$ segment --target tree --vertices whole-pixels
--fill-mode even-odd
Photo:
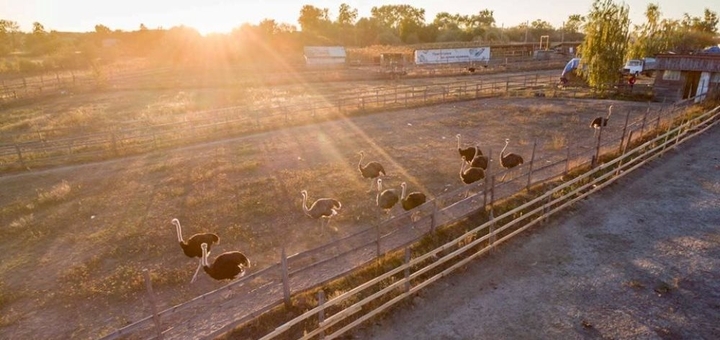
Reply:
[[[311,5],[305,5],[301,8],[300,15],[298,21],[303,32],[309,32],[318,33],[322,31],[326,23],[329,23],[329,11],[327,8],[321,9]]]
[[[645,14],[647,22],[642,25],[636,25],[635,30],[632,34],[627,56],[628,59],[636,59],[654,55],[663,52],[668,49],[672,35],[666,29],[674,30],[673,25],[666,25],[661,20],[661,13],[658,4],[648,4]]]
[[[611,0],[595,0],[584,27],[585,37],[579,48],[581,59],[578,71],[591,87],[598,89],[605,89],[616,82],[619,71],[623,65],[626,52],[629,27],[629,7],[625,5],[617,5]]]
[[[585,17],[581,15],[577,14],[574,14],[569,16],[567,20],[564,24],[564,28],[567,33],[579,33],[581,30],[585,21]]]
[[[30,35],[26,37],[25,46],[26,50],[33,54],[40,55],[44,55],[52,52],[55,47],[52,41],[51,42],[52,37],[47,31],[46,33],[44,26],[38,22],[34,22],[32,31]]]
[[[110,28],[101,24],[97,24],[94,28],[95,28],[95,32],[101,35],[108,35],[112,32]]]
[[[339,8],[339,11],[337,20],[337,24],[341,26],[341,27],[345,26],[349,26],[353,25],[356,21],[358,16],[358,9],[352,9],[347,3],[342,3]]]
[[[385,5],[378,7],[371,7],[371,16],[377,20],[382,27],[398,30],[402,21],[406,24],[412,22],[418,27],[423,27],[425,19],[425,10],[420,8],[416,8],[409,5]]]
[[[20,33],[18,22],[0,19],[0,55],[4,55],[11,52],[16,50],[18,46],[17,38]]]

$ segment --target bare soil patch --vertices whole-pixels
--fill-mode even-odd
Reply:
[[[493,253],[467,266],[460,272],[431,286],[386,317],[354,333],[353,339],[538,339],[716,339],[720,337],[720,231],[720,158],[715,143],[720,137],[720,128],[716,127],[688,142],[601,192],[581,202],[573,210],[546,226],[535,228],[502,246]]]
[[[375,217],[374,196],[366,192],[369,184],[357,171],[358,151],[365,150],[366,160],[382,161],[388,173],[384,184],[397,188],[404,180],[411,189],[423,191],[430,197],[461,186],[455,134],[462,133],[465,144],[475,144],[497,155],[506,137],[511,139],[510,151],[530,157],[533,141],[538,140],[538,154],[564,154],[569,143],[578,148],[592,148],[592,129],[587,126],[595,116],[604,114],[612,102],[619,118],[629,111],[634,119],[642,115],[648,106],[644,103],[590,100],[497,98],[390,112],[294,128],[125,159],[0,177],[0,223],[3,235],[0,244],[0,338],[95,338],[148,315],[141,272],[149,268],[161,308],[167,308],[224,285],[202,276],[195,285],[188,284],[198,262],[184,257],[178,246],[170,219],[179,217],[187,235],[206,230],[218,233],[222,240],[213,253],[239,249],[249,255],[259,269],[278,261],[282,245],[290,255],[373,225]],[[343,202],[343,210],[331,223],[339,231],[319,234],[319,222],[302,215],[300,191],[307,188],[310,198],[333,197]],[[622,129],[622,118],[610,123],[607,131]]]

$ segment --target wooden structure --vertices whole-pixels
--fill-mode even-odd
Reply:
[[[704,94],[710,95],[720,93],[720,53],[699,53],[695,54],[665,54],[657,55],[657,70],[654,84],[655,100],[668,101],[672,102],[697,96],[696,102],[703,100],[708,96],[701,96]]]

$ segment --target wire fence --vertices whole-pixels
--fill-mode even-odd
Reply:
[[[214,110],[187,113],[172,122],[152,125],[144,121],[131,121],[114,123],[108,130],[92,131],[78,127],[71,129],[50,129],[0,135],[0,172],[6,172],[102,160],[139,154],[176,147],[310,123],[375,112],[498,96],[582,97],[589,95],[589,90],[584,88],[558,89],[556,77],[537,73],[511,76],[489,80],[478,79],[420,86],[400,85],[371,90],[355,91],[325,96],[295,96],[290,100],[251,104]],[[634,91],[643,91],[638,87]]]
[[[267,334],[264,339],[287,338],[290,330],[303,339],[338,336],[520,232],[546,219],[574,202],[607,185],[675,146],[716,124],[720,106],[691,119],[684,119],[686,106],[693,104],[693,99],[662,107],[652,113],[650,108],[641,116],[631,117],[628,111],[622,130],[601,129],[592,145],[582,142],[570,142],[566,149],[541,154],[533,152],[531,158],[518,167],[506,170],[489,165],[484,179],[438,196],[415,209],[380,222],[372,227],[319,247],[289,256],[282,250],[277,263],[182,304],[171,306],[162,301],[151,303],[153,310],[162,310],[108,334],[103,334],[103,340],[124,337],[183,339],[190,338],[209,339],[225,334],[266,312],[283,305],[291,306],[291,296],[319,287],[333,280],[349,275],[386,255],[405,251],[404,263],[327,301],[324,296],[318,295],[318,305]],[[489,220],[448,243],[423,254],[414,254],[409,246],[437,233],[440,229],[482,211],[489,211]],[[571,172],[579,169],[591,169],[578,177],[555,186],[523,205],[494,217],[494,207],[504,200],[518,193],[543,184],[555,183]],[[497,160],[497,155],[489,152],[487,156],[492,160]],[[151,290],[148,301],[153,301]]]

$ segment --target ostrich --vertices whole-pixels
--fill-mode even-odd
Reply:
[[[201,243],[202,251],[203,269],[209,276],[216,280],[231,280],[244,275],[245,273],[245,269],[250,267],[250,261],[244,254],[238,251],[232,251],[223,253],[216,257],[211,266],[208,262],[208,243]]]
[[[488,157],[483,155],[479,148],[480,147],[476,147],[479,153],[471,160],[470,165],[472,167],[478,168],[482,168],[483,170],[487,170],[488,162]]]
[[[467,160],[464,155],[462,158],[462,162],[460,170],[460,177],[463,183],[470,184],[485,178],[485,173],[484,169],[477,167],[470,167],[466,168],[467,164]],[[465,195],[466,198],[469,194],[469,190],[468,190]]]
[[[524,162],[522,157],[516,154],[512,153],[505,155],[504,152],[507,147],[509,143],[509,139],[505,139],[505,145],[500,154],[500,163],[503,168],[507,169],[511,169],[521,164]],[[508,172],[507,171],[501,179],[503,181]]]
[[[317,200],[308,208],[307,205],[307,190],[302,190],[301,192],[303,199],[302,204],[304,213],[308,216],[315,219],[320,219],[321,225],[321,232],[323,232],[325,218],[328,226],[330,222],[330,219],[338,213],[342,206],[341,202],[335,199],[329,198],[321,198]]]
[[[425,203],[427,199],[425,194],[418,192],[412,192],[406,196],[406,190],[407,184],[404,182],[401,183],[402,190],[400,200],[402,206],[404,210],[409,211]],[[414,217],[416,212],[411,215],[411,220],[415,221]]]
[[[469,160],[473,160],[476,154],[482,155],[482,153],[477,147],[473,146],[465,148],[461,148],[461,135],[457,133],[456,137],[458,144],[458,151],[461,157],[465,156],[464,157]]]
[[[358,164],[358,168],[363,178],[367,178],[371,179],[370,187],[368,190],[369,193],[372,189],[375,179],[379,178],[380,174],[386,175],[385,171],[383,167],[380,163],[375,161],[369,162],[363,166],[362,161],[364,157],[364,152],[360,150],[360,160]]]
[[[376,202],[377,206],[384,210],[387,215],[389,212],[399,200],[396,190],[390,189],[382,190],[382,179],[377,179],[378,187],[378,193],[376,197]]]
[[[213,233],[208,233],[196,234],[190,237],[186,243],[183,239],[181,226],[179,221],[177,218],[173,218],[171,222],[176,228],[178,240],[185,255],[191,258],[197,257],[200,261],[198,266],[191,280],[191,284],[195,281],[198,273],[202,265],[202,255],[201,244],[204,243],[208,244],[208,251],[214,243],[219,243],[219,237]]]
[[[601,126],[603,127],[607,126],[608,121],[612,113],[612,111],[613,105],[610,105],[608,109],[608,113],[606,118],[601,117],[601,116],[597,117],[592,121],[590,125],[594,130],[594,136],[596,136]]]

